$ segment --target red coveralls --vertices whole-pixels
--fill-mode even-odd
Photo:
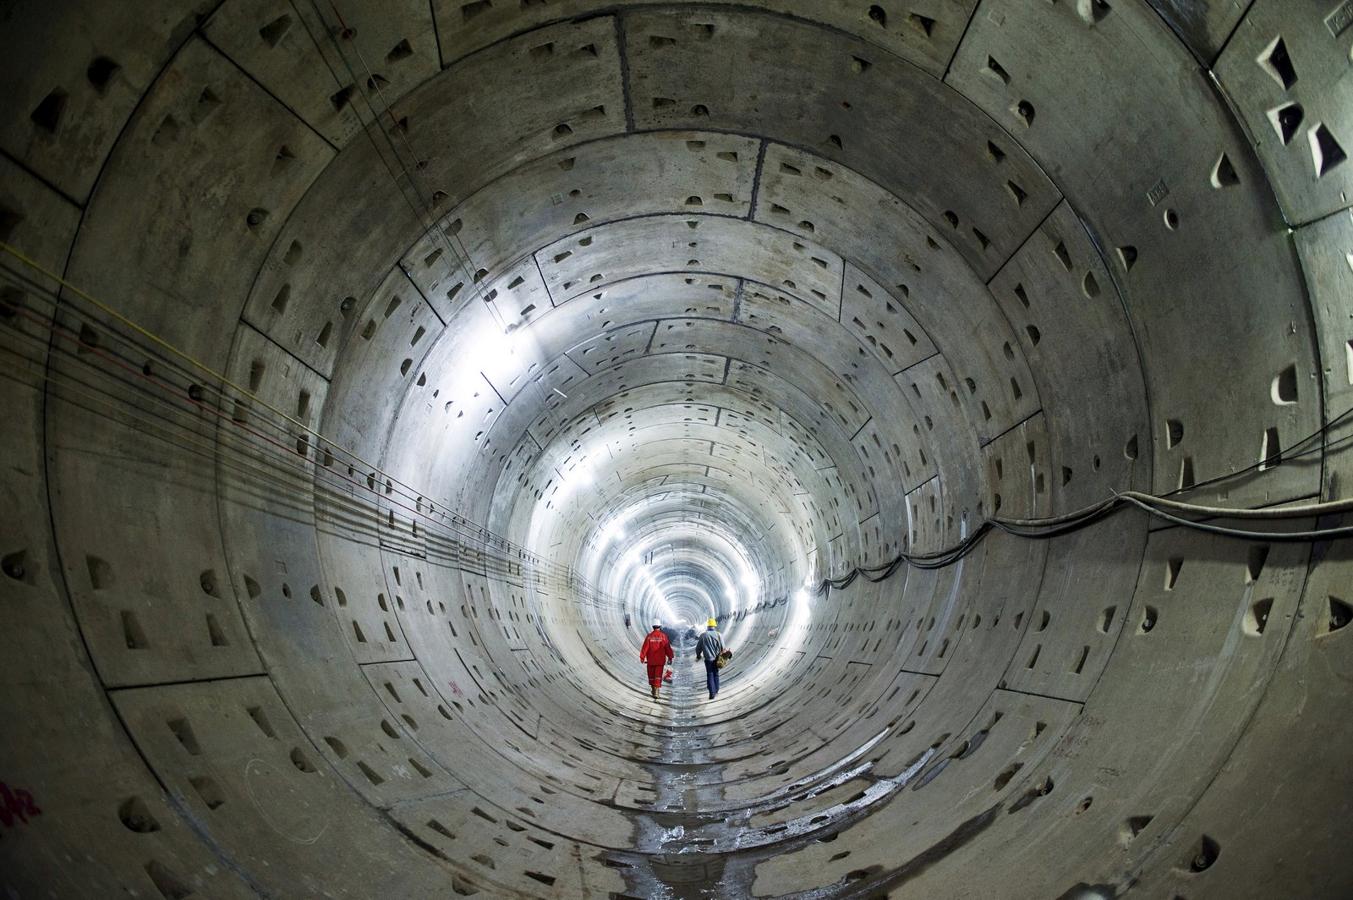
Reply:
[[[667,636],[659,629],[655,629],[646,636],[641,648],[640,661],[646,663],[648,678],[651,687],[657,688],[661,686],[665,666],[667,662],[674,659],[674,654]]]

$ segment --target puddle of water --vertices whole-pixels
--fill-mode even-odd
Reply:
[[[790,821],[756,829],[747,827],[753,817],[784,805],[789,796],[807,792],[803,799],[817,796],[855,778],[868,778],[874,764],[861,759],[890,732],[885,728],[846,756],[771,794],[731,805],[724,793],[725,765],[711,761],[698,728],[705,727],[691,712],[704,696],[687,685],[677,685],[667,695],[667,716],[655,733],[661,762],[645,765],[653,779],[654,800],[650,811],[634,816],[637,828],[635,852],[622,857],[633,866],[625,871],[629,894],[657,900],[696,900],[749,896],[756,865],[772,856],[810,844],[819,834],[859,821],[873,804],[885,802],[909,784],[935,755],[932,748],[906,770],[893,778],[873,780],[854,803],[836,805]]]

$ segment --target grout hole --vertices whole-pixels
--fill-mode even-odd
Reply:
[[[491,8],[492,4],[491,0],[475,0],[475,2],[464,3],[461,7],[462,21],[467,22],[487,11]]]
[[[96,56],[87,67],[86,76],[89,82],[100,95],[105,95],[112,79],[121,68],[119,64],[106,56]]]
[[[1245,580],[1247,584],[1256,582],[1261,575],[1270,551],[1269,545],[1262,544],[1249,547]]]
[[[1263,634],[1268,622],[1274,601],[1274,598],[1266,598],[1254,602],[1246,614],[1243,628],[1246,634],[1253,636],[1259,636]]]
[[[91,555],[86,555],[86,561],[91,587],[95,591],[107,589],[113,585],[113,576],[111,566],[105,560]]]
[[[263,734],[269,738],[276,739],[276,734],[264,711],[261,707],[256,706],[246,708],[249,715]]]
[[[316,768],[303,751],[298,747],[291,749],[290,756],[290,760],[297,770],[303,773],[314,773]]]
[[[259,35],[270,48],[275,48],[290,29],[292,22],[290,15],[284,14],[260,28]]]
[[[1168,559],[1165,573],[1164,590],[1169,591],[1174,590],[1182,569],[1183,557],[1174,557]]]
[[[1009,85],[1011,81],[1011,77],[1001,64],[992,57],[988,56],[982,71],[998,80],[1004,85]]]
[[[134,613],[130,611],[122,611],[120,615],[126,649],[132,650],[146,649],[150,645]]]
[[[1106,0],[1078,0],[1076,5],[1079,16],[1087,25],[1092,26],[1103,20],[1112,11]]]
[[[15,580],[31,582],[27,567],[26,550],[19,550],[4,556],[0,561],[0,570],[8,577]]]
[[[229,642],[224,633],[216,617],[211,613],[207,613],[205,617],[210,642],[212,647],[222,647],[229,646]]]
[[[167,726],[190,755],[195,756],[201,755],[201,748],[189,723],[184,717],[167,721]]]
[[[1297,82],[1297,75],[1282,37],[1278,35],[1265,49],[1255,61],[1286,91],[1290,90]]]
[[[1267,114],[1271,124],[1283,145],[1288,145],[1296,134],[1304,119],[1304,111],[1298,103],[1288,103],[1270,110]]]
[[[1290,365],[1274,377],[1271,386],[1271,400],[1276,405],[1290,405],[1298,402],[1298,379],[1295,365]]]
[[[933,18],[918,14],[913,12],[908,15],[908,24],[916,31],[928,38],[932,36],[936,22],[937,21]]]
[[[1220,847],[1217,841],[1206,835],[1202,835],[1186,862],[1185,868],[1190,872],[1197,873],[1204,871],[1212,866],[1220,855]]]
[[[1181,462],[1178,483],[1178,489],[1182,490],[1193,487],[1196,483],[1193,461],[1191,456],[1185,456]]]
[[[1137,837],[1153,820],[1154,816],[1133,816],[1126,819],[1120,831],[1120,843],[1125,846]]]
[[[1317,123],[1308,134],[1313,162],[1317,178],[1322,177],[1347,160],[1347,154],[1326,126],[1322,123]]]
[[[1341,599],[1330,594],[1327,598],[1328,608],[1328,616],[1325,622],[1322,634],[1326,635],[1340,630],[1347,626],[1349,622],[1353,620],[1353,607]]]
[[[144,866],[147,875],[156,889],[165,900],[184,900],[194,893],[192,889],[174,873],[158,861],[153,860]]]
[[[1263,471],[1277,467],[1282,461],[1282,452],[1279,432],[1276,427],[1270,427],[1265,429],[1262,442],[1258,470]]]
[[[201,123],[214,114],[223,102],[223,99],[208,87],[203,89],[190,115],[190,119],[195,125]]]
[[[160,830],[159,824],[142,800],[138,797],[133,796],[122,803],[119,807],[118,812],[119,818],[125,827],[136,833],[153,833]]]
[[[1210,180],[1213,187],[1217,189],[1238,185],[1240,180],[1227,154],[1223,152],[1220,156],[1212,171]]]
[[[1022,762],[1015,762],[1010,765],[997,776],[993,785],[994,790],[999,791],[1003,789],[1023,766]]]
[[[68,95],[62,88],[55,88],[37,105],[30,115],[31,121],[39,128],[48,133],[54,135],[57,131],[68,100]]]

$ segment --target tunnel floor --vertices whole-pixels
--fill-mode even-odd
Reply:
[[[674,665],[674,677],[657,702],[651,701],[659,720],[651,727],[659,737],[655,758],[646,762],[656,796],[649,813],[638,816],[637,853],[615,856],[635,868],[624,873],[630,893],[636,897],[680,900],[750,895],[756,862],[795,845],[796,831],[818,831],[822,823],[777,831],[775,844],[764,840],[759,848],[747,825],[754,815],[774,808],[783,797],[746,805],[730,805],[723,794],[724,766],[708,759],[710,748],[736,742],[739,716],[726,709],[714,712],[718,701],[710,702],[705,686],[703,664],[693,659],[693,644]],[[820,791],[858,773],[822,773],[820,778],[807,779],[791,786],[794,791]],[[756,747],[748,752],[761,757],[766,752]],[[830,896],[821,891],[800,896]]]
[[[648,812],[637,816],[636,853],[609,854],[607,865],[623,864],[629,894],[621,896],[682,899],[751,896],[757,862],[816,843],[833,845],[842,829],[868,814],[870,804],[885,803],[911,783],[936,754],[931,747],[895,778],[874,778],[868,753],[888,735],[886,728],[841,759],[750,802],[730,801],[725,794],[725,765],[711,759],[712,752],[733,749],[737,758],[767,760],[774,755],[775,732],[747,735],[740,724],[756,710],[738,710],[735,702],[709,702],[702,663],[695,660],[693,642],[673,665],[674,677],[656,702],[645,698],[643,711],[655,719],[642,727],[659,738],[653,755],[643,761],[651,776],[655,797]],[[946,853],[944,845],[894,871],[849,872],[840,884],[783,895],[801,899],[875,896]],[[752,821],[800,802],[827,794],[850,782],[857,792],[809,817],[780,821],[768,827],[755,827]],[[976,834],[975,828],[946,842],[954,846]],[[871,884],[854,890],[855,883],[867,878]],[[739,680],[728,670],[725,684]]]

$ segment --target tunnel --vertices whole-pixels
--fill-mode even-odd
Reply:
[[[0,400],[0,883],[5,898],[1013,898],[1017,900],[1353,897],[1352,524],[1353,268],[1353,2],[1344,0],[219,0],[0,2]],[[711,623],[732,654],[711,699],[696,642]],[[639,647],[656,627],[674,650],[654,700]]]

